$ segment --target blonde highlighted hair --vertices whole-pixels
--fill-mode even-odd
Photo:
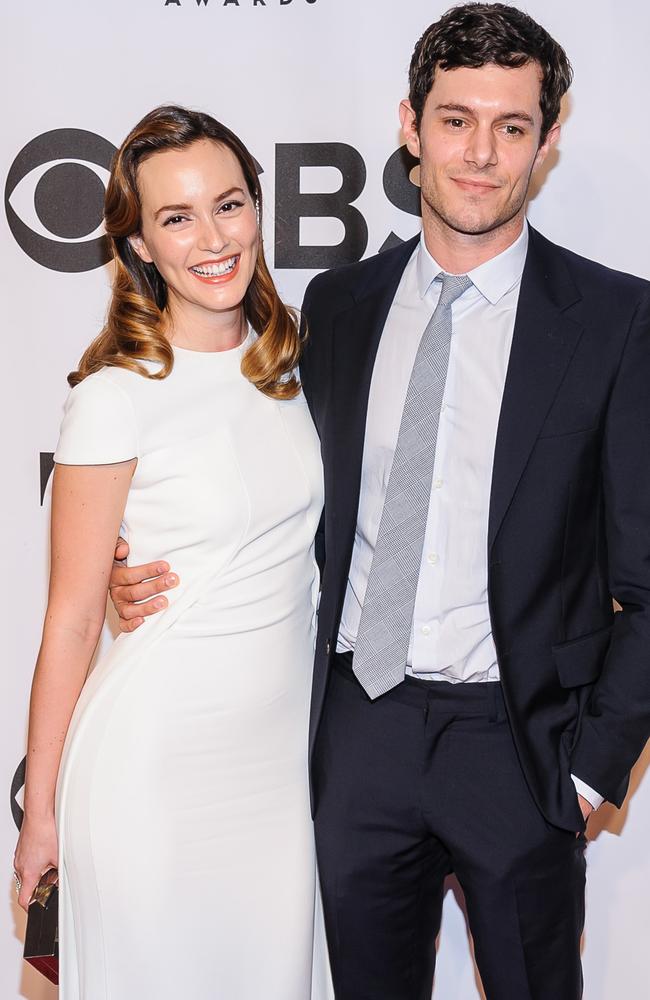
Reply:
[[[129,134],[115,156],[105,197],[105,227],[112,246],[115,270],[111,300],[105,327],[83,354],[78,369],[67,377],[72,387],[90,374],[106,366],[127,368],[149,378],[162,379],[170,374],[174,361],[172,348],[164,333],[168,293],[166,284],[154,264],[142,261],[133,248],[130,239],[141,231],[141,207],[137,181],[138,166],[147,158],[160,151],[185,148],[200,140],[207,139],[231,150],[241,166],[249,193],[257,205],[261,225],[262,195],[254,159],[236,135],[209,115],[171,105],[157,108],[145,116]],[[258,336],[243,356],[241,370],[245,377],[266,395],[280,399],[295,398],[300,387],[294,372],[300,356],[301,342],[296,314],[280,300],[266,263],[261,238],[255,269],[243,303],[246,318]],[[156,362],[158,367],[152,371],[143,361]]]

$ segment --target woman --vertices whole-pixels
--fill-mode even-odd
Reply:
[[[294,372],[301,348],[295,317],[281,304],[265,263],[260,237],[261,193],[253,159],[235,135],[207,115],[166,106],[147,115],[128,136],[115,158],[106,197],[106,229],[113,242],[116,274],[107,324],[74,371],[57,451],[52,504],[52,564],[48,607],[32,693],[24,823],[14,859],[25,907],[41,871],[58,862],[60,873],[61,1000],[142,1000],[146,997],[239,1000],[309,1000],[311,992],[314,865],[306,764],[308,704],[318,581],[312,546],[323,498],[318,442]],[[134,560],[142,563],[164,550],[181,581],[161,618],[118,640],[85,679],[102,624],[115,539],[123,521]]]

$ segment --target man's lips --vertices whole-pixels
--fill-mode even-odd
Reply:
[[[478,194],[491,192],[498,189],[498,185],[492,184],[488,182],[481,181],[462,178],[452,178],[453,182],[466,191]]]

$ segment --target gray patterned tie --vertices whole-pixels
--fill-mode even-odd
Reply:
[[[448,368],[452,330],[451,304],[472,284],[468,276],[441,274],[435,279],[443,282],[439,301],[420,341],[408,387],[359,626],[353,659],[353,671],[370,697],[374,699],[399,684],[404,678],[429,505],[439,419]]]

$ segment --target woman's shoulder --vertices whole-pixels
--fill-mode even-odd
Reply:
[[[65,464],[102,464],[121,461],[139,456],[137,408],[131,388],[131,380],[123,376],[136,373],[122,372],[115,368],[103,368],[85,377],[70,390],[65,404],[58,445],[55,454],[55,461]]]
[[[71,390],[71,397],[75,395],[89,399],[105,400],[107,404],[119,405],[127,403],[136,413],[140,407],[152,394],[159,395],[160,387],[168,380],[151,378],[139,371],[119,366],[106,366],[88,375]],[[145,361],[141,364],[149,375],[155,374],[158,365]]]
[[[126,367],[107,365],[87,376],[80,385],[85,382],[91,385],[114,387],[115,390],[124,392],[132,396],[145,390],[146,384],[153,380],[147,377],[143,373]],[[147,372],[151,374],[155,371],[157,366],[150,362],[145,361],[140,363]]]

